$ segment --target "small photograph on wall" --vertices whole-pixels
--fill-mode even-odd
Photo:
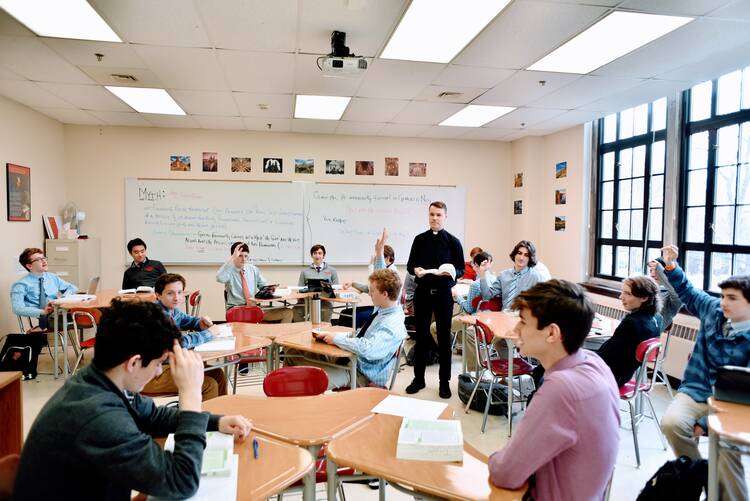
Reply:
[[[294,164],[295,162],[295,173],[300,174],[314,174],[314,159],[295,159]]]
[[[343,175],[345,170],[345,164],[344,160],[326,160],[326,174],[337,175]]]
[[[247,157],[231,157],[231,172],[251,172],[251,158]]]
[[[399,157],[385,157],[385,176],[399,176]]]
[[[519,215],[523,214],[523,201],[521,200],[517,200],[513,202],[513,211],[514,215]]]
[[[427,163],[415,163],[409,162],[409,177],[426,177],[427,167]]]
[[[7,221],[20,221],[24,222],[31,221],[30,168],[8,163],[6,164],[7,178]]]
[[[555,204],[558,205],[565,205],[566,203],[566,189],[556,189],[555,192]]]
[[[283,159],[278,157],[274,158],[264,158],[263,165],[263,173],[282,173],[283,169]]]
[[[565,160],[564,162],[560,162],[555,165],[555,177],[558,179],[567,177],[567,163]]]
[[[523,173],[516,173],[514,176],[514,187],[516,188],[523,187]]]
[[[170,158],[170,170],[173,171],[183,171],[183,172],[191,170],[191,157],[188,155],[171,155]]]
[[[368,175],[370,176],[374,175],[374,161],[355,161],[355,175]]]
[[[566,216],[555,216],[555,231],[565,231],[566,227]]]
[[[203,152],[202,161],[202,170],[205,172],[218,172],[218,152]]]

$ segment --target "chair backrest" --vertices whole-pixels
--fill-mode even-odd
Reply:
[[[193,316],[198,316],[199,314],[202,297],[200,290],[197,290],[190,294],[188,301],[189,306],[190,310],[189,314]]]
[[[491,358],[490,353],[493,336],[492,330],[483,322],[477,319],[477,321],[474,329],[475,343],[475,352],[477,363],[480,367],[489,368],[491,364],[490,361]]]
[[[653,388],[656,382],[658,371],[653,370],[650,378],[648,375],[648,364],[658,361],[661,345],[659,338],[651,338],[639,343],[636,349],[636,358],[641,364],[637,371],[636,376],[635,394],[642,393],[649,393]]]
[[[498,297],[494,297],[488,300],[482,300],[477,304],[476,309],[478,311],[502,311],[502,299]]]
[[[226,312],[226,321],[231,322],[260,323],[263,319],[264,314],[263,310],[256,306],[236,306]]]
[[[321,368],[309,366],[292,366],[277,369],[266,375],[263,382],[263,389],[266,396],[273,397],[313,396],[322,394],[328,389],[328,377],[325,371]]]
[[[73,307],[69,310],[74,324],[74,328],[78,333],[78,329],[85,328],[91,328],[95,329],[101,318],[101,310],[94,308]]]
[[[405,340],[402,340],[395,352],[393,357],[394,361],[392,365],[391,374],[389,381],[388,390],[392,390],[395,384],[395,381],[400,368],[400,363],[401,355],[403,351]]]

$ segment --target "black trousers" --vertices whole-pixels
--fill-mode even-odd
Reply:
[[[449,288],[433,289],[422,288],[418,287],[414,296],[414,301],[416,336],[414,371],[415,379],[423,380],[429,351],[437,351],[439,355],[439,379],[446,382],[450,380],[451,374],[451,336],[450,332],[453,307],[453,297]],[[437,346],[430,333],[430,325],[434,314],[436,324],[437,338]]]

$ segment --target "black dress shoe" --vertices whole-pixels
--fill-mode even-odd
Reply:
[[[447,399],[451,398],[452,394],[450,387],[449,382],[445,382],[441,381],[439,387],[439,394],[440,398]]]
[[[424,380],[418,380],[415,378],[406,388],[405,390],[407,394],[414,394],[426,387]]]

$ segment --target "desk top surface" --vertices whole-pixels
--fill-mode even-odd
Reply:
[[[248,324],[230,323],[235,339],[235,346],[233,350],[210,352],[200,352],[202,359],[205,361],[217,359],[269,346],[273,341],[266,336],[255,336],[246,334],[242,332],[242,325]]]
[[[231,322],[233,334],[236,336],[244,335],[248,336],[265,337],[272,340],[288,335],[309,332],[315,327],[329,327],[330,323],[317,324],[315,325],[310,322],[284,323],[273,324],[253,323]]]
[[[717,400],[711,396],[708,401],[709,406],[714,413],[709,415],[708,420],[709,428],[723,438],[728,439],[746,445],[750,445],[750,405],[746,405]]]
[[[142,293],[118,294],[118,289],[105,289],[97,292],[95,299],[71,302],[67,301],[53,301],[53,304],[63,309],[80,308],[103,308],[108,307],[114,298],[118,298],[125,301],[136,301],[153,302],[157,299],[154,292]]]
[[[354,354],[338,347],[315,339],[312,333],[312,327],[306,331],[280,336],[275,339],[275,343],[281,346],[294,349],[325,356],[353,358]],[[352,333],[353,329],[340,326],[331,326],[323,328],[330,332]]]
[[[7,372],[0,372],[0,389],[4,388],[9,385],[16,381],[20,381],[22,377],[22,373],[19,371],[11,371]]]

